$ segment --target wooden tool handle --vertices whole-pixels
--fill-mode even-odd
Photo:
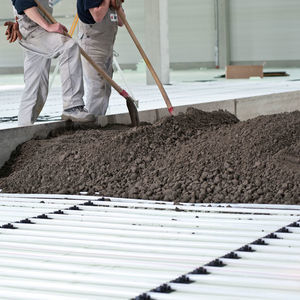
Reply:
[[[118,9],[122,6],[122,2],[124,1],[120,0],[114,0],[115,4],[115,9]]]
[[[123,96],[124,96],[124,90],[108,75],[101,67],[97,65],[87,53],[79,46],[81,55],[87,60],[102,77],[114,88],[117,92]]]
[[[121,20],[127,29],[132,39],[139,51],[145,62],[155,81],[160,91],[170,113],[172,115],[173,111],[173,108],[169,98],[158,76],[151,63],[142,47],[134,33],[128,22],[122,9],[118,9],[120,10],[117,10],[118,16]]]
[[[127,92],[120,87],[115,81],[111,79],[109,75],[99,66],[95,63],[89,55],[78,45],[79,46],[81,55],[92,65],[95,69],[111,86],[121,95],[125,98],[128,96]],[[57,22],[53,16],[36,0],[34,0],[36,3],[41,12],[48,18],[51,23],[57,23]],[[66,36],[72,38],[70,35],[66,33]]]

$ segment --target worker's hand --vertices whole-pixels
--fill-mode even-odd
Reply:
[[[7,27],[5,34],[9,43],[13,43],[14,42],[18,39],[21,40],[22,38],[22,36],[19,30],[18,18],[16,16],[16,22],[13,22],[9,21],[5,22],[4,26],[8,26]]]
[[[48,32],[52,32],[59,33],[64,35],[68,33],[68,32],[67,28],[63,25],[59,23],[54,23],[56,24],[49,24],[46,29]]]
[[[111,0],[111,4],[110,4],[113,8],[117,10],[121,7],[122,7],[122,2],[123,4],[124,0]]]
[[[10,39],[12,35],[12,32],[13,26],[15,22],[8,21],[4,23],[4,26],[8,26],[7,27],[5,34],[7,36],[7,40],[11,40]]]

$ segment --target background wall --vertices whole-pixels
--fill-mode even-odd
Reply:
[[[243,62],[248,61],[252,62],[259,61],[269,61],[273,65],[293,66],[296,64],[300,66],[300,0],[254,0],[248,1],[234,0],[230,0],[231,34],[231,60],[234,62]]]
[[[169,0],[169,31],[170,53],[170,61],[178,67],[184,67],[184,63],[188,66],[200,62],[204,65],[214,61],[215,27],[214,14],[214,0],[203,0],[199,1],[195,0]]]
[[[249,1],[233,0],[228,0],[230,4],[231,54],[232,63],[247,63],[268,62],[267,66],[278,66],[282,67],[293,66],[300,66],[300,0],[253,0]],[[171,68],[185,68],[205,66],[214,67],[215,40],[214,0],[169,0],[169,35]],[[0,72],[12,71],[11,66],[19,71],[23,63],[22,51],[18,45],[10,45],[5,41],[3,23],[8,19],[12,18],[11,0],[2,0],[0,15]],[[124,28],[119,30],[115,49],[120,55],[118,60],[124,67],[134,67],[141,60],[140,56]],[[144,44],[144,5],[144,0],[129,0],[125,4],[128,20],[140,41]],[[72,22],[75,11],[75,1],[63,0],[55,6],[55,18],[69,27]]]

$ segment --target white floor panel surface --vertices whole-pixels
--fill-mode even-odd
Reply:
[[[205,204],[192,205],[188,204],[175,205],[171,203],[153,201],[81,196],[0,194],[0,299],[9,299],[182,299],[300,299],[300,206]]]
[[[178,106],[244,98],[272,94],[299,91],[300,69],[287,69],[290,76],[286,77],[257,79],[228,80],[215,77],[224,73],[224,70],[201,70],[171,71],[171,85],[166,85],[165,88],[174,107]],[[0,128],[8,128],[17,126],[16,117],[18,113],[18,107],[23,91],[22,75],[0,75],[0,103],[1,107],[0,116]],[[128,70],[124,72],[131,90],[134,91],[134,96],[139,102],[139,111],[150,110],[167,107],[158,89],[154,84],[150,86],[145,84],[145,72],[131,71]],[[50,92],[46,103],[41,113],[41,121],[59,120],[62,112],[62,101],[59,77],[58,75]],[[113,89],[107,113],[111,115],[123,113],[127,113],[126,101]],[[120,75],[116,71],[114,78],[118,84],[125,88]],[[266,71],[274,71],[270,69]]]

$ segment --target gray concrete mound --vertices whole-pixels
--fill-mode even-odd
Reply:
[[[240,123],[237,118],[231,114],[223,111],[205,112],[191,108],[184,114],[174,117],[167,117],[152,125],[144,125],[137,128],[131,128],[124,126],[112,126],[101,129],[78,130],[52,134],[47,140],[32,140],[19,147],[5,166],[0,170],[0,188],[3,192],[24,193],[53,193],[76,194],[80,192],[99,193],[106,196],[160,200],[180,202],[212,202],[300,204],[300,111],[261,117]]]

